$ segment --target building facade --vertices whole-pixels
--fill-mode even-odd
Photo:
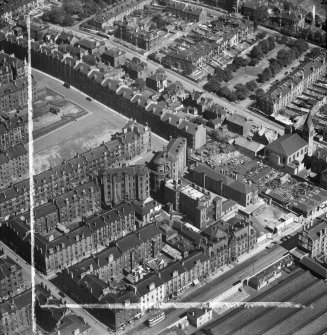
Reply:
[[[322,53],[311,60],[306,60],[288,76],[279,83],[275,85],[267,92],[263,98],[259,100],[260,109],[267,115],[277,115],[277,113],[291,102],[301,95],[303,91],[315,83],[322,76],[326,73],[326,55],[324,51]]]
[[[27,329],[32,325],[32,296],[31,289],[13,298],[12,301],[6,301],[0,304],[0,326],[2,334],[6,335],[10,335]]]
[[[181,175],[186,166],[187,150],[187,146],[186,139],[179,137],[179,138],[171,140],[168,144],[162,151],[157,152],[149,164],[150,174],[150,183],[152,191],[157,192],[163,187],[164,182],[167,178],[170,179],[178,179]]]
[[[327,255],[327,223],[325,219],[318,219],[314,221],[312,220],[307,224],[303,227],[303,231],[299,235],[298,246],[308,252],[311,257],[315,257],[321,255]]]
[[[139,165],[125,167],[113,169],[107,169],[102,172],[101,175],[100,183],[102,187],[103,199],[106,204],[117,204],[125,200],[135,200],[142,201],[146,200],[149,196],[150,188],[150,182],[149,171],[146,167]]]
[[[206,128],[202,125],[197,125],[168,111],[154,100],[150,99],[141,92],[135,91],[128,87],[112,79],[106,78],[102,80],[94,80],[94,77],[88,74],[93,70],[86,64],[76,60],[69,55],[53,50],[53,46],[42,46],[33,42],[31,55],[32,61],[32,66],[39,70],[47,73],[73,86],[106,105],[118,111],[129,118],[134,118],[139,122],[146,124],[159,135],[167,139],[171,136],[174,137],[186,137],[188,147],[195,150],[203,146],[206,142]],[[0,47],[9,53],[14,53],[23,60],[27,56],[27,41],[23,38],[15,36],[11,34],[0,34]]]
[[[224,197],[235,201],[241,205],[245,207],[255,203],[258,201],[258,191],[255,186],[250,183],[246,183],[242,181],[238,180],[238,176],[235,174],[229,175],[227,171],[222,170],[219,172],[206,166],[200,164],[191,169],[190,170],[190,177],[191,181],[204,188],[219,195]]]
[[[1,301],[5,300],[11,297],[15,296],[23,291],[24,286],[24,282],[22,274],[22,268],[10,258],[6,256],[2,255],[0,258],[0,273],[1,271],[0,280],[0,293]]]

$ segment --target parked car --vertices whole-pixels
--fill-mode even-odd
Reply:
[[[93,100],[89,97],[86,97],[87,102],[88,101],[92,101]]]

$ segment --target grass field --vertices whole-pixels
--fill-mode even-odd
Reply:
[[[262,72],[265,68],[269,66],[269,64],[268,59],[276,57],[279,50],[284,49],[290,49],[285,45],[276,43],[276,45],[275,49],[270,51],[259,63],[258,65],[254,66],[248,66],[239,68],[236,72],[233,73],[233,78],[228,84],[228,88],[233,89],[236,84],[240,83],[244,84],[249,81],[258,79],[258,74]],[[262,86],[262,84],[258,83],[258,87]]]

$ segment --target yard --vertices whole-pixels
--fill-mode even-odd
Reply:
[[[265,231],[265,228],[269,226],[269,225],[274,226],[276,226],[280,219],[280,218],[284,218],[285,220],[286,215],[283,211],[276,207],[272,205],[269,205],[265,204],[254,213],[252,220],[255,228],[257,232]]]

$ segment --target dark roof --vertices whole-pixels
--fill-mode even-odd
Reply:
[[[141,240],[144,242],[150,240],[159,235],[161,235],[161,231],[158,226],[154,223],[151,223],[139,229],[135,232],[138,234],[140,240]]]
[[[160,277],[156,274],[150,274],[135,284],[136,292],[136,293],[139,297],[143,297],[144,296],[150,292],[149,288],[152,283],[156,286],[154,287],[157,288],[163,285],[164,285],[164,283]]]
[[[216,181],[221,181],[225,184],[228,185],[233,182],[233,179],[228,176],[217,171],[205,165],[199,164],[201,165],[196,166],[193,170],[198,173],[204,173],[206,177],[207,177]]]
[[[323,221],[318,220],[316,221],[315,221],[314,225],[307,228],[306,229],[308,232],[309,237],[313,240],[316,240],[320,238],[320,232],[327,228],[327,221],[323,220]]]
[[[21,267],[10,258],[8,257],[4,258],[0,258],[0,280],[11,277],[10,276],[15,267],[15,272],[17,271],[21,271]]]
[[[178,261],[176,261],[167,265],[165,268],[161,270],[159,275],[163,282],[166,283],[173,279],[173,275],[175,271],[180,275],[186,271],[185,267]]]
[[[35,208],[34,211],[35,219],[37,219],[45,217],[50,214],[56,213],[58,211],[57,207],[54,203],[50,202]]]
[[[116,241],[117,248],[123,253],[128,251],[135,247],[136,247],[142,244],[142,242],[137,236],[135,233],[133,233],[126,235],[127,236],[121,238]]]
[[[186,270],[189,271],[194,268],[194,266],[198,260],[202,263],[209,261],[209,259],[202,251],[198,251],[193,253],[184,259],[182,264],[183,264]]]
[[[287,134],[280,137],[278,139],[267,145],[265,149],[269,150],[282,155],[289,156],[293,155],[294,153],[303,148],[307,145],[307,142],[301,137],[298,134],[295,133],[291,134]]]
[[[309,256],[303,256],[300,261],[302,265],[303,265],[312,271],[325,279],[327,279],[327,268],[320,264]]]

